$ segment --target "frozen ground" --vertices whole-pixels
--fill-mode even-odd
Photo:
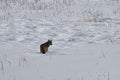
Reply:
[[[119,45],[105,45],[87,44],[71,45],[71,47],[60,50],[57,50],[51,51],[47,54],[46,55],[42,55],[36,52],[32,52],[26,51],[26,49],[30,48],[30,47],[16,43],[10,45],[11,44],[2,45],[0,48],[2,52],[1,56],[1,66],[0,79],[3,80],[46,80],[111,80],[116,79],[114,80],[119,80],[119,75],[120,77],[119,70],[120,65],[119,60],[119,56],[120,58],[119,51],[120,53]]]
[[[119,23],[120,21],[118,20],[109,19],[103,22],[88,22],[70,21],[66,21],[58,23],[56,22],[44,20],[30,20],[18,19],[16,20],[1,24],[0,33],[0,45],[1,43],[0,50],[0,80],[114,80],[119,80],[120,73],[119,69],[120,65],[119,60],[120,54],[120,32]],[[39,45],[47,40],[48,39],[52,39],[53,41],[53,45],[49,48],[49,52],[45,55],[39,54]]]
[[[119,80],[120,78],[120,62],[119,64],[120,56],[120,18],[119,12],[120,14],[119,2],[118,0],[112,1],[114,0],[93,0],[95,1],[89,0],[51,0],[47,1],[47,0],[44,1],[34,0],[39,3],[31,7],[31,4],[35,4],[33,0],[26,0],[24,3],[24,0],[18,1],[13,3],[11,2],[15,0],[10,0],[4,4],[3,5],[4,1],[0,0],[0,13],[1,11],[0,18],[0,80]],[[39,48],[40,44],[45,42],[49,39],[53,39],[53,45],[49,49],[48,53],[44,55],[45,54],[40,54]],[[42,4],[40,11],[37,7]],[[8,20],[3,20],[6,19]]]

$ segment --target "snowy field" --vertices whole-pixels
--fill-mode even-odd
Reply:
[[[120,56],[120,9],[119,0],[112,1],[112,0],[73,0],[47,0],[39,2],[41,0],[26,0],[23,5],[17,3],[12,0],[14,3],[10,2],[4,4],[3,5],[4,1],[0,0],[2,5],[0,5],[0,12],[1,10],[0,19],[0,80],[119,80],[120,78],[120,62],[119,64]],[[41,54],[39,49],[40,45],[49,39],[53,40],[53,45],[51,45],[47,54]],[[30,3],[35,4],[35,2],[38,4],[32,6],[32,10],[30,10],[31,6]],[[44,3],[44,5],[41,5],[40,10],[35,10],[38,9],[38,5]],[[12,5],[9,9],[10,4]],[[23,0],[16,0],[21,1]],[[5,6],[7,7],[2,7]]]

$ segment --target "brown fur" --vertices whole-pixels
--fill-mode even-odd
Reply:
[[[52,40],[48,40],[48,41],[40,45],[40,51],[43,55],[44,54],[49,51],[48,50],[48,49],[51,44],[52,46]]]

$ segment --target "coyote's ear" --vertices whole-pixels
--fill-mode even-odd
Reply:
[[[49,40],[47,41],[53,41],[51,40],[47,39]]]

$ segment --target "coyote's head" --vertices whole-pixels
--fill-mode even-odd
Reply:
[[[48,40],[48,44],[51,45],[52,45],[52,40]]]

